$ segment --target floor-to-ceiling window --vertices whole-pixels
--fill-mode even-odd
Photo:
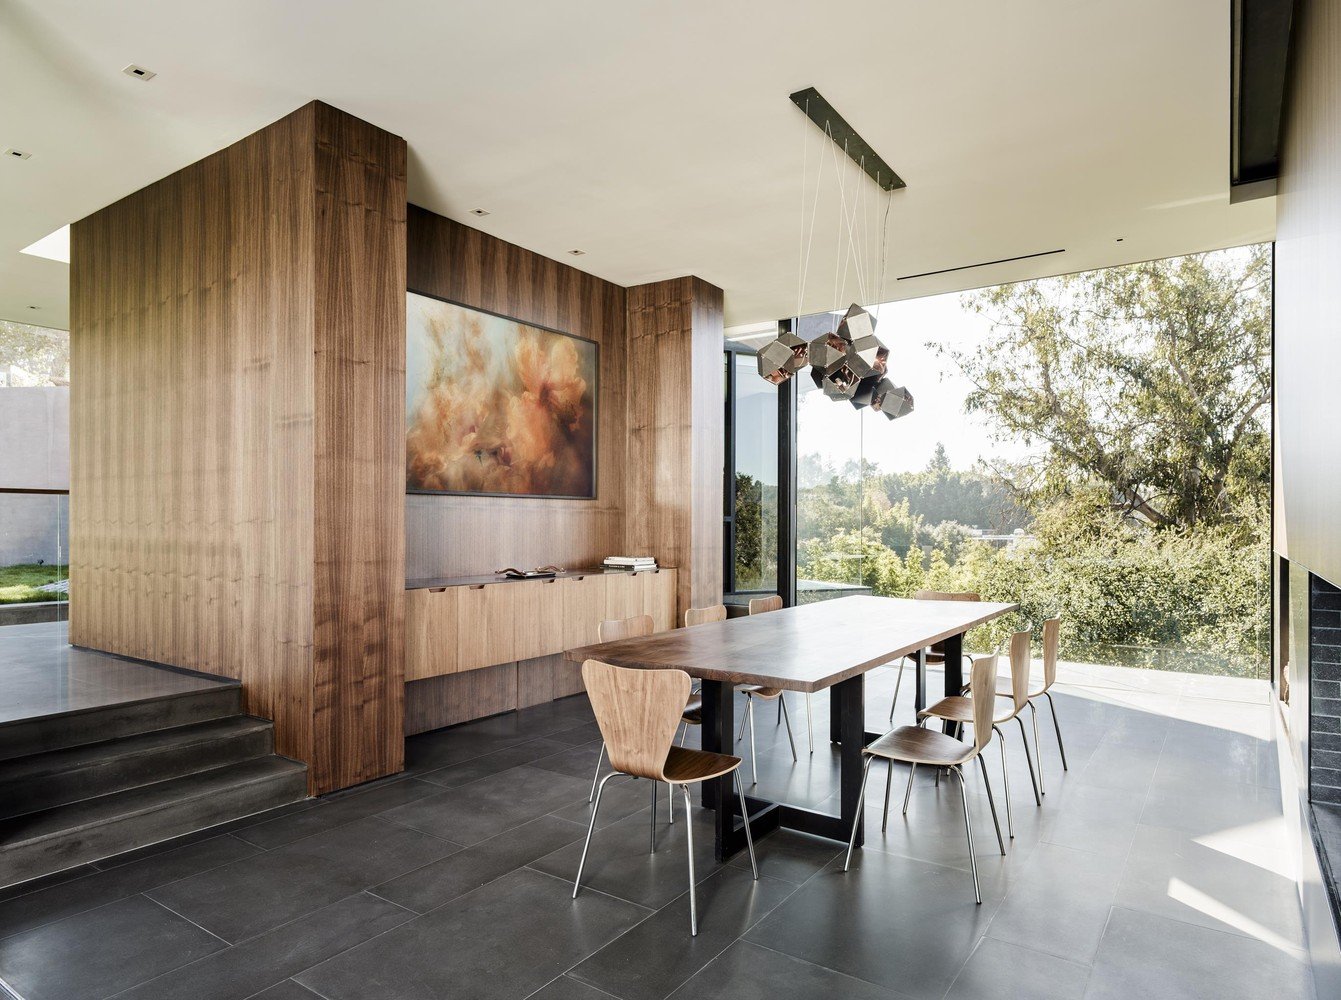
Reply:
[[[66,492],[69,361],[69,340],[67,332],[0,320],[0,458],[0,625],[35,620],[44,606],[68,599],[68,496]]]
[[[778,590],[779,466],[778,409],[777,389],[758,375],[754,352],[733,345],[724,353],[724,380],[728,437],[725,468],[724,554],[724,591],[729,595],[771,594]]]
[[[861,592],[907,597],[917,590],[967,591],[1022,604],[1020,615],[973,639],[994,644],[1007,629],[1061,615],[1064,657],[1073,661],[1253,677],[1267,676],[1271,605],[1269,572],[1271,247],[1263,245],[887,304],[877,309],[877,334],[890,347],[889,376],[917,399],[915,412],[896,421],[824,396],[804,372],[793,381],[797,395],[795,426],[796,577],[799,602]],[[810,334],[837,317],[806,317]]]

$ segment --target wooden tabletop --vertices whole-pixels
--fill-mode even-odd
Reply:
[[[1018,609],[1018,604],[951,601],[928,601],[866,596],[855,596],[686,628],[679,628],[645,637],[588,645],[565,651],[566,659],[580,662],[589,659],[635,668],[680,668],[696,678],[742,684],[756,684],[804,692],[815,692]]]

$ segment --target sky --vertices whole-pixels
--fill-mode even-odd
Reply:
[[[952,468],[968,469],[980,458],[1018,460],[1029,453],[1021,443],[994,441],[983,418],[964,413],[964,400],[973,388],[951,357],[937,354],[938,347],[947,351],[971,351],[990,336],[990,322],[966,306],[966,293],[951,293],[884,304],[878,308],[876,334],[890,349],[889,377],[898,385],[906,386],[914,397],[915,411],[892,422],[878,414],[864,410],[859,420],[849,404],[828,400],[803,376],[797,387],[804,389],[798,404],[798,454],[820,453],[836,466],[863,456],[888,473],[925,469],[939,442],[944,444]]]

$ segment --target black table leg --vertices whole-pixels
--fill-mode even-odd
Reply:
[[[840,803],[841,831],[850,831],[855,819],[861,791],[862,750],[868,741],[865,726],[864,691],[864,673],[835,685],[832,689],[841,743],[840,770]],[[864,843],[864,831],[859,829],[856,833],[856,847]]]
[[[830,739],[832,743],[837,744],[842,742],[841,723],[842,715],[841,684],[830,688],[831,705],[830,710]]]
[[[915,712],[919,713],[927,707],[926,678],[926,649],[919,649],[915,655]]]
[[[963,633],[945,638],[944,643],[945,658],[944,673],[944,691],[946,696],[959,695],[964,685],[963,670]]]
[[[746,846],[743,823],[739,821],[740,807],[732,775],[702,782],[701,800],[703,807],[715,811],[715,856],[718,861],[727,860]],[[734,684],[705,680],[702,684],[702,750],[732,755],[734,743]],[[757,799],[747,794],[746,801],[751,817],[751,834],[756,842],[779,826],[780,809],[776,804]]]

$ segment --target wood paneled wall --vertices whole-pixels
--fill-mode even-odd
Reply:
[[[249,712],[275,720],[278,751],[307,762],[312,793],[345,787],[402,769],[404,550],[402,511],[404,436],[405,141],[316,101],[271,126],[74,224],[71,269],[71,641],[77,644],[237,678],[243,682]]]
[[[592,567],[624,546],[623,468],[626,460],[626,414],[625,290],[619,286],[411,205],[408,214],[408,288],[590,339],[600,344],[598,416],[597,499],[567,500],[417,495],[406,496],[407,576],[412,579],[475,575],[511,565],[526,568],[552,563],[572,568]]]
[[[629,445],[630,455],[625,483],[627,515],[627,548],[678,568],[677,622],[688,608],[720,603],[722,595],[723,432],[723,291],[693,276],[628,288]]]

